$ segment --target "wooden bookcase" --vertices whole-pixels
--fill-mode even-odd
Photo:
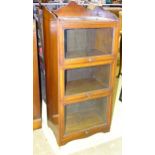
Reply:
[[[45,65],[47,105],[48,121],[48,125],[53,131],[59,145],[63,145],[71,140],[86,137],[98,132],[108,132],[110,129],[112,113],[112,102],[114,83],[118,49],[119,27],[119,21],[115,15],[97,6],[94,10],[90,10],[78,5],[74,2],[70,2],[68,5],[56,10],[50,10],[46,7],[43,7],[43,19],[44,35]]]
[[[40,92],[39,75],[38,58],[37,40],[37,34],[36,25],[36,21],[37,20],[33,19],[33,129],[36,129],[41,128],[41,107]]]

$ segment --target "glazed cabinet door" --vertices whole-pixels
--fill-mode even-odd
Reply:
[[[95,64],[101,63],[101,62],[114,59],[116,52],[115,48],[116,44],[115,39],[114,39],[117,34],[117,31],[115,26],[109,27],[104,27],[104,25],[100,26],[102,27],[96,28],[63,28],[63,36],[62,41],[64,44],[63,50],[61,54],[63,57],[65,68],[70,68],[79,66],[80,64],[89,66],[89,65],[94,63]]]
[[[111,55],[113,51],[112,46],[113,48],[113,28],[86,28],[84,29],[67,29],[64,31],[65,37],[65,57],[66,59],[75,58],[88,57],[92,56],[96,56]]]
[[[105,96],[105,97],[98,98],[81,102],[76,102],[72,104],[66,104],[64,107],[64,135],[66,136],[73,133],[78,132],[83,132],[88,131],[89,133],[89,129],[94,129],[99,127],[100,126],[106,127],[107,126],[108,116],[109,101],[109,97]]]
[[[66,97],[72,95],[77,95],[82,93],[86,93],[92,91],[102,90],[106,90],[110,88],[110,84],[111,70],[111,65],[109,64],[103,64],[105,65],[93,66],[79,68],[69,69],[65,70],[65,90],[65,94],[64,94]]]

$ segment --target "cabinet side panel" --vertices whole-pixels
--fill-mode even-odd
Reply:
[[[56,22],[52,17],[52,13],[51,15],[45,10],[43,10],[43,17],[44,35],[44,48],[45,66],[46,84],[46,89],[47,107],[48,119],[50,119],[54,124],[57,123],[58,111],[58,64],[57,39],[57,26]],[[51,16],[51,18],[48,17]]]

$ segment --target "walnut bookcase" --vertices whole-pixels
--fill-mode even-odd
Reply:
[[[74,2],[70,2],[68,5],[56,10],[51,10],[46,7],[43,7],[43,20],[44,34],[45,60],[46,82],[48,125],[53,131],[59,145],[63,145],[71,140],[86,137],[98,132],[106,132],[110,130],[112,107],[112,100],[116,66],[116,60],[118,51],[119,21],[115,15],[98,7],[93,10],[89,10],[79,5]]]

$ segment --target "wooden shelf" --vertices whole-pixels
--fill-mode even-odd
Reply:
[[[89,79],[84,79],[72,81],[67,82],[66,87],[66,91],[65,95],[71,95],[80,93],[85,92],[96,90],[102,89],[104,88],[108,88],[108,85],[104,83],[102,83],[98,81],[97,80],[92,78],[87,78]]]
[[[102,98],[100,99],[93,100],[82,102],[83,103],[78,103],[71,105],[65,107],[66,111],[65,111],[66,116],[65,127],[65,134],[68,134],[76,131],[85,130],[89,128],[94,127],[100,125],[104,125],[106,122],[106,105],[107,103],[106,98]]]

